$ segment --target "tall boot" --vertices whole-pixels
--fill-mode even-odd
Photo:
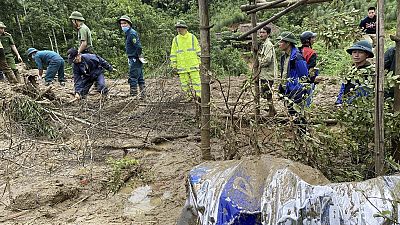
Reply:
[[[146,84],[141,84],[139,85],[140,95],[140,99],[145,99],[146,98],[145,85]]]
[[[130,91],[130,95],[133,97],[136,97],[138,93],[137,92],[137,88],[132,89],[131,87]]]
[[[17,82],[20,83],[22,82],[21,76],[18,70],[17,68],[17,70],[13,70],[13,72],[15,76]]]

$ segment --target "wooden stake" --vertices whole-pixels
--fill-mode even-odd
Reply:
[[[274,4],[272,4],[272,2],[263,3],[259,3],[256,5],[241,5],[240,8],[243,11],[249,11],[258,8],[265,7],[261,9],[265,9],[278,8],[288,7],[298,2],[298,0],[285,0],[285,1],[280,3]],[[310,4],[327,2],[331,2],[333,0],[309,0],[304,4]],[[269,6],[266,6],[267,5]]]
[[[377,60],[377,64],[375,88],[375,155],[374,153],[375,161],[375,172],[376,176],[380,176],[384,175],[384,120],[383,116],[384,102],[384,86],[383,88],[384,80],[384,0],[378,0],[378,4],[377,39],[377,52],[376,56]]]
[[[211,154],[210,137],[210,77],[209,73],[210,69],[210,37],[209,14],[208,0],[198,0],[199,7],[200,27],[200,35],[201,57],[201,64],[200,68],[201,78],[201,138],[201,144],[202,158],[205,160],[211,160],[212,158]]]

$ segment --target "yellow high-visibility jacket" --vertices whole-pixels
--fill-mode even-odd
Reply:
[[[200,56],[199,58],[201,52],[199,44],[196,36],[188,32],[184,35],[179,34],[174,38],[172,42],[170,58],[171,64],[173,68],[177,69],[178,73],[182,73],[195,71],[199,71],[200,60]]]

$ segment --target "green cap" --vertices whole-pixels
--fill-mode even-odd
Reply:
[[[6,28],[5,24],[2,22],[0,22],[0,28]]]
[[[69,17],[69,19],[79,20],[81,21],[85,21],[85,20],[80,12],[76,11],[74,11],[74,13],[73,11]]]
[[[177,28],[188,28],[188,27],[185,21],[183,20],[178,20],[175,26]]]
[[[353,50],[360,50],[366,52],[368,54],[368,58],[372,58],[374,57],[374,53],[373,53],[371,44],[367,40],[364,40],[357,42],[352,45],[351,47],[346,50],[349,54],[352,54]]]
[[[130,18],[131,17],[126,16],[128,15],[125,15],[121,16],[118,20],[119,24],[121,20],[126,21],[131,25],[129,26],[132,26],[132,22]]]
[[[295,44],[296,44],[296,39],[295,35],[291,32],[282,32],[277,38],[277,40],[282,41],[282,40],[285,41]]]

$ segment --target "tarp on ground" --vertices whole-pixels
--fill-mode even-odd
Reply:
[[[361,182],[337,183],[331,183],[317,170],[302,164],[283,159],[265,157],[255,160],[226,161],[220,162],[206,162],[192,169],[188,177],[188,198],[178,225],[194,224],[211,225],[224,225],[231,224],[244,225],[263,224],[267,225],[276,224],[282,225],[301,224],[319,225],[382,224],[400,217],[400,212],[397,206],[400,199],[400,176],[385,176]]]

